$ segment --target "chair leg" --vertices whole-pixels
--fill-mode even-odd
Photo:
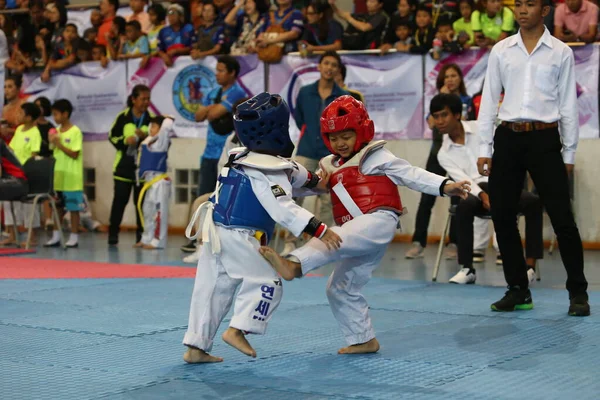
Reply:
[[[51,196],[49,201],[50,201],[52,209],[53,219],[55,224],[55,228],[57,228],[59,232],[61,247],[66,250],[66,246],[65,242],[61,223],[54,199]]]
[[[437,281],[437,278],[441,261],[444,245],[445,240],[449,232],[450,223],[451,219],[451,215],[449,212],[448,215],[445,226],[442,232],[442,236],[441,236],[435,263],[432,279],[433,282]]]
[[[39,196],[35,196],[33,200],[33,204],[32,205],[28,223],[28,230],[26,244],[26,249],[29,249],[30,247],[31,240],[33,228],[33,221],[37,204],[39,200]]]
[[[553,235],[550,245],[549,250],[549,254],[552,255],[555,246],[556,240],[556,235]]]
[[[10,203],[10,211],[12,216],[13,222],[13,233],[15,238],[15,242],[17,247],[20,247],[20,241],[19,234],[17,226],[17,221],[14,209],[14,203],[12,200]]]

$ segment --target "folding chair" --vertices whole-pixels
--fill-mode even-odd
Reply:
[[[54,185],[54,174],[55,158],[43,158],[37,159],[31,158],[24,164],[23,169],[28,181],[29,189],[28,194],[19,201],[25,203],[29,203],[33,205],[29,218],[28,225],[28,231],[26,245],[26,249],[29,249],[33,228],[33,224],[34,212],[40,201],[46,199],[50,202],[52,210],[52,215],[55,227],[61,227],[59,215],[56,206],[55,200],[53,196],[54,192],[53,183]],[[60,242],[62,247],[66,248],[62,229],[59,229],[60,235]]]
[[[449,233],[450,223],[452,217],[456,215],[457,205],[450,205],[449,210],[444,229],[443,228],[442,234],[438,248],[434,269],[432,277],[432,281],[437,281],[437,278],[441,261],[445,240]],[[476,216],[479,218],[489,220],[492,218],[490,212],[485,214]],[[541,275],[539,265],[536,266],[537,280],[540,281],[541,279]],[[518,214],[517,217],[518,218],[522,216],[522,214]]]

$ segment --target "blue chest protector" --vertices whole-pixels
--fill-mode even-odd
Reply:
[[[167,173],[167,161],[168,151],[162,152],[153,152],[148,149],[147,145],[143,144],[145,145],[140,146],[140,150],[138,164],[139,165],[138,172],[138,176],[141,180],[145,172],[152,172]]]
[[[250,180],[241,170],[231,167],[228,172],[228,176],[219,176],[218,180],[222,186],[219,191],[218,202],[214,205],[213,218],[215,224],[231,227],[242,228],[264,232],[267,237],[267,241],[271,239],[275,226],[275,222],[261,205],[252,189]],[[214,194],[209,200],[215,204]]]

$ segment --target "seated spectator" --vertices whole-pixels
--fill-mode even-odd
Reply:
[[[223,24],[227,16],[231,10],[234,6],[235,0],[214,0],[213,2],[217,9],[217,22]]]
[[[78,40],[77,26],[70,23],[65,26],[63,32],[62,41],[58,42],[56,46],[53,50],[53,53],[44,71],[41,76],[41,80],[45,82],[49,81],[51,75],[51,71],[56,70],[62,70],[68,68],[76,63],[76,48],[75,46]]]
[[[565,2],[558,5],[555,12],[554,19],[554,35],[559,39],[565,42],[579,42],[590,43],[595,41],[598,30],[598,6],[587,0],[565,0]]]
[[[383,44],[380,48],[383,54],[387,53],[390,49],[394,48],[397,52],[409,52],[410,47],[413,43],[412,30],[411,26],[408,22],[404,21],[396,22],[395,28],[395,32],[394,40],[393,44]]]
[[[416,22],[417,28],[413,36],[412,44],[409,45],[409,52],[413,54],[427,54],[432,49],[435,36],[435,30],[431,24],[432,18],[431,10],[424,6],[420,6],[417,11],[415,20]]]
[[[453,29],[453,25],[451,21],[444,18],[439,20],[437,30],[436,37],[442,45],[440,46],[434,46],[432,56],[436,60],[440,60],[442,52],[453,54],[457,54],[463,51],[469,39],[468,34],[464,33],[457,36]]]
[[[463,32],[469,35],[469,39],[467,42],[468,46],[474,44],[474,35],[472,27],[471,17],[473,12],[475,8],[474,0],[459,0],[459,7],[461,18],[453,22],[453,30],[459,35],[463,34]]]
[[[106,59],[106,55],[107,51],[105,46],[96,43],[92,48],[92,61],[97,61],[102,62]]]
[[[471,16],[472,28],[477,46],[482,47],[491,47],[496,43],[506,38],[514,32],[514,14],[508,7],[504,7],[501,0],[482,0],[484,12],[474,11]]]
[[[158,36],[160,31],[165,25],[166,15],[166,11],[163,6],[159,3],[155,3],[148,7],[148,13],[151,25],[147,34],[149,45],[150,54],[153,55],[158,52]]]
[[[76,56],[77,62],[85,62],[92,61],[92,46],[89,42],[82,38],[78,38],[76,46]]]
[[[19,200],[27,194],[28,190],[27,180],[22,166],[13,152],[1,137],[0,140],[0,193],[2,200],[8,201]],[[10,209],[5,209],[6,213]]]
[[[107,45],[106,44],[108,58],[114,60],[118,59],[119,54],[121,49],[123,45],[126,41],[125,35],[126,29],[126,22],[124,18],[119,16],[115,16],[112,20],[111,30],[106,33]]]
[[[167,10],[167,16],[169,25],[160,30],[158,37],[158,45],[159,51],[158,55],[168,67],[172,66],[175,57],[182,55],[189,55],[194,39],[194,27],[190,24],[184,24],[184,11],[183,7],[177,4],[171,4]]]
[[[306,10],[306,16],[308,23],[305,27],[303,34],[300,40],[300,50],[310,54],[316,51],[340,50],[342,46],[343,27],[332,16],[329,8],[326,3],[317,0],[310,3]]]
[[[348,88],[345,82],[347,71],[346,64],[340,63],[339,69],[335,76],[335,83],[343,90],[347,91],[351,96],[360,101],[366,106],[364,95],[360,91],[353,89]]]
[[[271,11],[264,27],[257,39],[257,47],[266,47],[270,45],[275,45],[284,44],[284,53],[297,51],[297,40],[302,36],[304,22],[302,13],[292,6],[292,0],[276,0],[277,4],[277,11]],[[270,32],[276,27],[282,28],[286,31],[282,33],[274,32]]]
[[[448,20],[453,22],[458,19],[460,14],[458,4],[455,0],[425,0],[420,2],[420,4],[430,9],[432,13],[432,26],[437,29],[438,23],[442,20]],[[503,0],[499,0],[500,2]]]
[[[462,269],[450,279],[450,283],[463,284],[473,284],[476,280],[476,273],[473,267],[473,248],[474,236],[473,225],[475,217],[490,214],[490,205],[488,193],[488,177],[480,175],[477,168],[477,160],[480,142],[476,122],[467,122],[461,121],[461,101],[457,96],[445,94],[438,94],[431,100],[430,111],[435,121],[435,125],[444,135],[443,143],[438,155],[439,164],[447,171],[449,177],[457,181],[466,179],[471,182],[471,192],[467,199],[460,199],[456,211],[456,219],[458,227],[458,262]],[[543,258],[543,239],[542,235],[543,221],[543,207],[539,197],[523,190],[518,205],[519,211],[525,215],[526,223],[526,252],[529,282],[533,283],[536,277],[535,270],[536,260]]]
[[[231,10],[225,19],[225,24],[233,30],[234,40],[230,47],[230,55],[242,55],[256,52],[256,40],[259,34],[266,24],[266,19],[265,15],[269,8],[268,2],[264,0],[246,0],[236,4]],[[239,12],[243,6],[243,12]]]
[[[343,50],[352,50],[375,49],[380,46],[387,26],[389,22],[389,17],[382,10],[383,4],[383,0],[367,0],[367,14],[352,14],[347,11],[340,10],[335,3],[336,0],[328,0],[334,12],[342,19],[349,23],[343,35],[342,46]]]
[[[83,39],[85,40],[91,45],[95,44],[95,43],[97,39],[97,29],[92,27],[93,28],[88,28],[84,31],[83,35]]]
[[[100,12],[102,20],[101,25],[97,27],[98,31],[97,39],[97,43],[108,47],[108,41],[113,24],[113,20],[116,16],[116,13],[119,7],[119,0],[100,0]],[[92,18],[97,18],[92,14],[91,18],[93,27],[95,22]]]
[[[197,31],[196,36],[196,42],[192,45],[191,56],[194,60],[221,53],[225,46],[224,28],[222,23],[217,22],[217,11],[216,6],[212,3],[199,3],[197,7],[201,12],[202,18],[202,22]]]
[[[126,40],[122,45],[120,54],[117,58],[124,59],[140,58],[149,54],[149,46],[147,38],[142,32],[140,24],[136,19],[126,23]]]
[[[400,0],[397,4],[397,9],[391,16],[389,26],[386,30],[386,33],[384,37],[384,43],[381,47],[382,51],[385,52],[393,47],[396,42],[398,42],[398,38],[396,33],[398,25],[408,26],[412,33],[416,27],[415,22],[415,11],[416,7],[412,0]]]
[[[145,35],[150,31],[152,25],[148,13],[144,11],[144,10],[147,5],[147,0],[130,0],[129,4],[131,9],[132,13],[126,17],[126,22],[136,21],[140,23],[142,33]]]
[[[462,104],[461,117],[464,120],[474,120],[475,118],[473,103],[472,98],[467,93],[462,70],[457,64],[451,63],[442,66],[436,80],[436,87],[439,93],[444,94],[452,94],[458,96],[460,99]],[[431,121],[430,127],[434,127],[432,119]]]

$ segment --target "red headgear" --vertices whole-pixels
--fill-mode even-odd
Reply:
[[[364,145],[372,140],[374,136],[374,125],[373,121],[369,119],[368,113],[363,103],[348,95],[344,95],[336,99],[325,108],[320,118],[321,132],[322,137],[325,144],[330,151],[334,153],[329,140],[329,134],[348,130],[352,130],[356,132],[357,139],[354,149],[355,152],[359,151]]]

